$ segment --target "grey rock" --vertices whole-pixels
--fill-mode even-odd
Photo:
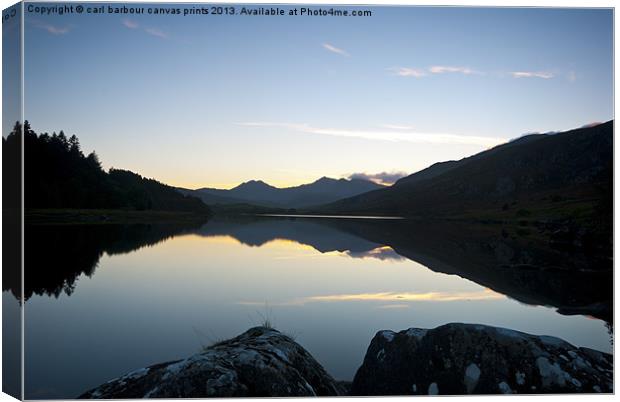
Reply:
[[[232,339],[221,342],[206,349],[202,352],[185,359],[156,365],[134,371],[112,380],[83,394],[80,398],[114,399],[119,398],[182,398],[237,397],[336,396],[344,393],[342,388],[305,349],[288,337],[273,329],[262,327],[255,327]]]
[[[376,334],[368,349],[363,363],[356,373],[351,389],[351,395],[369,395],[452,394],[549,393],[574,393],[613,392],[613,356],[587,348],[578,348],[558,338],[547,336],[536,336],[513,330],[482,325],[452,323],[428,330],[413,328],[395,333],[387,339],[383,330]]]

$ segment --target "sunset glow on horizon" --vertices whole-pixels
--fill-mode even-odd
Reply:
[[[194,189],[204,187],[229,189],[249,180],[261,180],[280,188],[310,183],[324,176],[337,179],[388,172],[414,173],[437,162],[462,159],[527,133],[565,130],[613,118],[613,14],[611,9],[440,7],[370,7],[373,16],[347,19],[276,17],[203,18],[145,15],[84,14],[45,15],[25,14],[25,115],[36,132],[63,132],[79,137],[84,152],[97,151],[104,168],[124,168],[169,185]],[[12,128],[5,122],[3,136]]]

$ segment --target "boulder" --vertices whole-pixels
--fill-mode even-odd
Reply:
[[[544,393],[578,393],[613,392],[613,356],[587,348],[578,348],[558,338],[547,336],[536,336],[513,330],[482,325],[453,323],[430,329],[411,328],[397,333],[390,331],[381,331],[376,334],[367,351],[362,365],[356,373],[351,390],[351,395],[471,394]]]
[[[80,398],[112,399],[117,398],[182,398],[237,397],[336,396],[342,394],[340,386],[307,351],[290,338],[274,329],[262,327],[255,327],[232,339],[218,343],[197,354],[185,359],[151,366],[131,372],[97,387],[83,394]]]

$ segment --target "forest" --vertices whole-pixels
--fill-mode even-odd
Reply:
[[[68,137],[62,132],[37,134],[26,120],[23,127],[24,153],[24,199],[26,209],[120,209],[138,211],[174,211],[210,214],[210,208],[197,198],[181,194],[174,188],[127,170],[111,168],[107,172],[103,169],[99,158],[95,152],[85,155],[81,148],[79,140],[74,134]],[[3,141],[3,165],[4,175],[14,177],[12,191],[19,191],[19,170],[21,150],[21,139],[22,125],[17,121],[12,131]]]

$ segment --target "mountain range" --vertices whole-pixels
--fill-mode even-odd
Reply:
[[[184,194],[199,198],[208,205],[221,205],[248,204],[265,207],[284,208],[305,208],[325,204],[371,191],[385,188],[385,186],[364,179],[336,179],[323,177],[311,183],[293,187],[279,188],[272,186],[260,180],[252,180],[241,184],[229,190],[210,188],[201,188],[196,190],[178,189]]]
[[[568,131],[526,135],[501,145],[460,160],[440,162],[401,179],[391,186],[385,186],[363,179],[332,179],[324,177],[312,183],[290,188],[277,188],[259,180],[248,181],[230,190],[203,188],[195,190],[179,189],[182,193],[199,198],[208,205],[221,207],[223,213],[290,213],[344,215],[370,215],[412,217],[451,217],[499,220],[504,221],[529,219],[537,221],[557,220],[566,218],[587,220],[589,225],[607,230],[613,205],[613,121]]]

